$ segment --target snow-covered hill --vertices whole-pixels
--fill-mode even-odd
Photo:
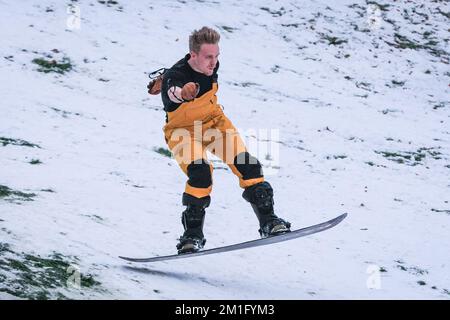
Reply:
[[[450,171],[449,32],[450,6],[448,1],[360,1],[356,0],[260,1],[94,1],[0,1],[0,298],[155,299],[450,299]],[[148,256],[175,253],[176,238],[183,232],[180,219],[185,178],[173,160],[164,155],[166,147],[162,132],[165,117],[159,98],[147,95],[147,73],[163,66],[169,67],[186,54],[188,33],[205,25],[217,28],[222,33],[219,102],[264,165],[268,180],[274,186],[276,211],[298,228],[333,218],[344,211],[350,215],[336,228],[305,238],[276,245],[211,256],[150,264],[129,264],[118,259],[117,255]],[[236,178],[226,166],[215,161],[214,188],[205,224],[208,248],[257,238],[257,221],[249,205],[242,199]]]

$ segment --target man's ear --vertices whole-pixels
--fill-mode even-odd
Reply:
[[[198,55],[196,52],[192,51],[190,51],[190,54],[193,59],[196,59]]]

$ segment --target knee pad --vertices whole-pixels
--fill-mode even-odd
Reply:
[[[251,179],[263,177],[262,167],[260,163],[256,158],[252,156],[247,152],[242,152],[236,156],[233,163],[236,168],[242,175],[242,179],[246,180]]]
[[[188,184],[193,187],[198,188],[209,188],[212,184],[212,179],[210,165],[204,160],[201,161],[203,162],[199,163],[192,162],[187,168]]]

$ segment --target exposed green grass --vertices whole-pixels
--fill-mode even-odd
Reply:
[[[386,168],[386,166],[384,165],[380,165],[375,163],[371,161],[364,162],[368,165],[371,166]]]
[[[397,265],[398,268],[403,271],[407,271],[408,270],[405,266],[401,265]]]
[[[79,113],[74,113],[59,109],[59,108],[54,107],[50,107],[50,109],[61,115],[63,118],[67,118],[70,117],[68,116],[73,114],[77,116],[81,116],[81,114]]]
[[[343,39],[340,39],[336,37],[328,35],[322,35],[322,39],[327,40],[329,45],[339,45],[345,43],[347,43],[347,40]]]
[[[4,198],[7,200],[14,200],[31,201],[34,199],[31,199],[37,195],[33,193],[26,193],[19,191],[10,189],[9,187],[2,185],[0,185],[0,199]]]
[[[418,149],[418,150],[413,152],[407,151],[402,152],[380,151],[375,151],[375,153],[380,154],[384,157],[391,161],[412,166],[418,165],[427,157],[437,160],[441,159],[442,154],[438,151],[434,150],[434,148],[427,148],[423,147]]]
[[[399,260],[394,261],[398,263],[396,267],[403,271],[406,271],[412,274],[417,276],[420,275],[425,275],[429,273],[428,270],[423,269],[416,266],[411,266],[409,267],[405,266],[405,262]]]
[[[104,220],[105,219],[100,216],[95,214],[89,215],[91,214],[82,214],[81,216],[87,217],[91,219],[96,222],[101,223],[104,221]]]
[[[2,144],[2,146],[13,145],[21,146],[32,147],[40,148],[40,146],[36,144],[31,143],[27,141],[19,139],[14,139],[10,138],[0,137],[0,144]]]
[[[278,17],[279,17],[286,13],[286,11],[283,6],[278,10],[271,10],[270,8],[264,7],[260,7],[260,9],[269,13],[273,15],[271,16]]]
[[[105,0],[107,1],[102,0],[98,0],[99,3],[104,4],[109,6],[110,5],[117,5],[118,3],[117,1],[113,0]]]
[[[426,270],[415,266],[413,266],[409,268],[408,269],[409,272],[414,274],[417,275],[424,275],[430,273]]]
[[[367,91],[371,91],[371,87],[372,87],[371,83],[366,82],[362,81],[360,82],[356,82],[355,85],[356,87]]]
[[[36,255],[14,252],[8,244],[0,243],[0,284],[0,292],[5,292],[14,296],[25,299],[37,300],[58,299],[67,299],[66,295],[71,286],[73,271],[77,261],[77,257],[66,257],[58,253],[54,253],[48,257],[43,257]],[[91,275],[80,273],[77,278],[79,289],[91,289],[96,288],[102,284]]]
[[[227,32],[232,33],[237,30],[239,29],[231,27],[223,25],[218,27],[226,31]]]
[[[405,83],[405,81],[401,81],[393,80],[390,82],[395,86],[403,86]]]
[[[441,213],[445,213],[450,215],[450,210],[442,209],[443,210],[439,209],[436,209],[432,208],[431,211],[434,212]]]
[[[246,87],[250,87],[261,86],[260,84],[252,82],[246,81],[248,82],[236,83],[238,82],[234,82],[231,84],[235,86]]]
[[[445,56],[449,56],[450,54],[446,51],[438,48],[437,46],[439,42],[435,40],[429,39],[428,38],[431,33],[428,33],[427,36],[428,41],[426,43],[422,44],[416,41],[410,39],[403,35],[396,33],[394,35],[394,43],[389,43],[391,42],[386,41],[387,44],[396,47],[394,48],[407,49],[418,50],[423,49],[427,51],[431,54],[438,57]]]
[[[173,157],[172,156],[172,153],[168,149],[160,147],[158,148],[155,147],[153,150],[158,153],[169,158]]]
[[[36,58],[31,61],[39,66],[38,70],[36,71],[47,73],[54,72],[59,74],[63,74],[72,70],[73,66],[72,63],[68,57],[64,57],[61,61],[57,61],[53,59],[51,60],[47,60],[43,58]]]
[[[327,161],[328,160],[334,159],[336,160],[341,159],[345,159],[349,156],[345,155],[334,155],[330,156],[326,156]]]
[[[380,4],[375,1],[369,1],[371,0],[367,1],[366,0],[367,5],[375,5],[382,11],[389,11],[389,9],[387,9],[391,6],[388,4]]]
[[[381,110],[382,115],[383,114],[394,113],[398,112],[398,110],[392,109],[383,109],[385,110]]]
[[[42,162],[38,159],[32,159],[29,163],[33,165],[38,164],[42,164]]]
[[[450,12],[445,12],[440,10],[442,9],[438,8],[437,7],[437,11],[442,15],[449,19],[450,19]]]
[[[401,35],[397,33],[395,33],[394,36],[394,40],[398,48],[405,49],[411,49],[415,50],[423,48],[423,46],[416,42],[407,38],[406,36]]]
[[[433,106],[433,110],[435,110],[446,107],[446,104],[449,104],[445,102],[440,102],[438,103]]]
[[[119,2],[114,0],[98,0],[97,2],[104,5],[108,7],[115,8],[116,8],[117,11],[122,12],[123,12],[123,6],[119,5]],[[118,42],[112,41],[112,43],[116,43]]]

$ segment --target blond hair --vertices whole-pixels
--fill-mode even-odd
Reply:
[[[205,43],[210,44],[216,44],[219,42],[220,38],[220,34],[215,30],[211,28],[205,26],[198,30],[194,30],[190,36],[189,37],[189,50],[192,52],[198,53],[200,50],[201,45]]]

